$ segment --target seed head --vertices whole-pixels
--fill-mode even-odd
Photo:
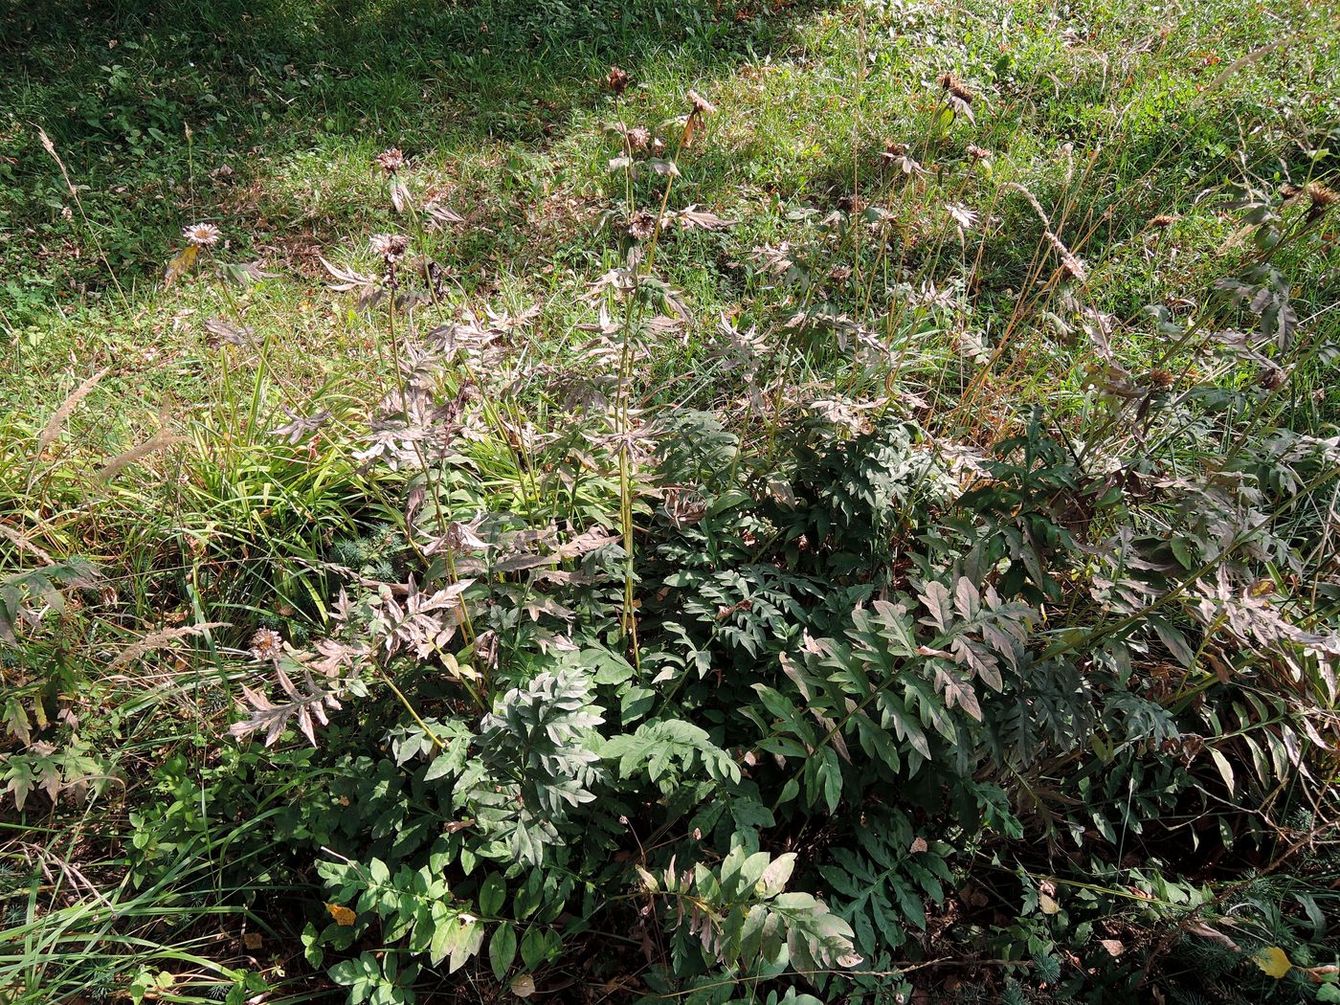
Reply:
[[[616,95],[620,95],[626,90],[630,83],[630,78],[628,73],[619,67],[615,66],[610,69],[605,79],[606,86]]]
[[[375,156],[374,161],[383,171],[388,176],[394,176],[404,166],[405,158],[402,150],[397,147],[392,147]]]
[[[975,96],[957,76],[951,73],[945,73],[938,78],[938,83],[955,98],[968,105],[972,104]]]
[[[219,241],[221,233],[217,226],[207,223],[196,223],[184,228],[182,233],[184,238],[192,245],[203,248],[211,247]]]
[[[1174,383],[1174,375],[1167,369],[1160,368],[1150,371],[1147,378],[1149,383],[1153,386],[1160,389],[1166,389]]]
[[[279,633],[271,629],[263,628],[256,631],[250,639],[250,654],[259,661],[276,660],[282,652],[283,640]]]
[[[1179,217],[1169,214],[1160,214],[1155,216],[1149,221],[1151,226],[1162,229],[1171,226]]]
[[[686,97],[690,104],[691,108],[691,114],[701,115],[710,115],[717,111],[716,107],[695,90],[690,89],[687,93]]]
[[[628,223],[627,230],[630,236],[637,240],[645,240],[649,238],[655,233],[656,217],[652,212],[642,209],[633,214]]]
[[[1340,194],[1322,183],[1313,181],[1306,186],[1305,191],[1310,203],[1306,219],[1310,222],[1315,221],[1325,214],[1330,207],[1340,201]]]
[[[390,235],[380,234],[371,237],[369,243],[373,252],[381,257],[388,265],[398,262],[405,254],[408,243],[407,238],[402,235]]]
[[[648,129],[641,126],[637,126],[629,129],[625,132],[625,137],[627,141],[629,148],[634,151],[641,151],[647,149],[651,142],[652,138]]]

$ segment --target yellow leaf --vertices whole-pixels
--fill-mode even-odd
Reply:
[[[1284,950],[1277,946],[1270,946],[1262,949],[1252,959],[1264,973],[1277,980],[1282,979],[1292,967],[1292,963]]]
[[[347,907],[331,903],[327,903],[326,908],[332,918],[338,925],[346,927],[352,926],[355,922],[356,918],[356,913]]]
[[[188,273],[194,266],[199,256],[200,248],[194,244],[189,244],[168,262],[164,274],[164,287],[169,287],[177,280]]]

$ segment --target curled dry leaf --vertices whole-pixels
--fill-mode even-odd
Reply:
[[[536,987],[535,982],[532,976],[528,974],[521,974],[513,978],[509,986],[511,991],[516,997],[523,998],[528,998],[536,993]]]

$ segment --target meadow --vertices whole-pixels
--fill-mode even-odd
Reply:
[[[1340,1002],[1340,709],[1340,392],[1340,41],[1331,4],[994,0],[279,0],[49,1],[0,7],[0,993],[1,1005],[557,1002],[711,1005]]]

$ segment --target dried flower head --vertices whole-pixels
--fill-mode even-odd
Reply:
[[[968,156],[974,160],[980,161],[990,159],[993,155],[993,151],[974,144],[968,144],[965,149]]]
[[[975,96],[959,78],[952,73],[945,73],[938,78],[938,83],[953,97],[966,104],[971,105]]]
[[[1149,384],[1154,387],[1160,389],[1166,389],[1172,386],[1174,382],[1174,377],[1171,371],[1163,368],[1159,368],[1150,371],[1147,377]]]
[[[1263,366],[1258,378],[1259,384],[1264,388],[1271,391],[1277,390],[1285,384],[1287,380],[1286,370],[1272,362]]]
[[[938,82],[948,93],[947,101],[954,113],[962,116],[971,122],[975,121],[972,106],[975,96],[960,79],[951,73],[945,73],[938,78]]]
[[[656,227],[656,216],[645,208],[633,214],[629,220],[627,227],[628,234],[636,240],[646,240],[654,235]]]
[[[182,233],[184,238],[192,245],[203,248],[214,246],[220,240],[221,232],[217,226],[207,223],[196,223],[184,228]]]
[[[616,95],[620,95],[626,90],[630,83],[630,78],[628,73],[615,65],[610,70],[605,79],[606,86]]]
[[[629,149],[633,151],[645,151],[651,143],[652,138],[648,129],[642,126],[636,126],[625,131],[625,136]]]
[[[273,629],[261,628],[254,633],[250,640],[250,654],[259,661],[270,661],[277,660],[283,651],[283,640],[279,633]]]
[[[1306,219],[1310,222],[1319,219],[1333,205],[1340,201],[1340,194],[1322,183],[1313,181],[1306,186],[1305,191],[1310,203]]]
[[[686,95],[691,107],[691,115],[696,115],[703,116],[712,114],[717,111],[716,107],[695,90],[690,89]]]
[[[1160,214],[1153,217],[1150,221],[1150,226],[1158,228],[1166,228],[1172,225],[1179,217],[1169,214]]]
[[[396,146],[377,154],[373,161],[389,176],[394,176],[404,166],[405,158],[402,150]]]
[[[884,159],[890,162],[905,175],[915,175],[924,173],[924,169],[920,163],[910,156],[908,146],[902,143],[890,141],[886,145],[882,155]]]
[[[393,264],[399,261],[405,254],[408,244],[407,238],[402,235],[390,235],[381,234],[371,237],[369,243],[373,252],[381,257],[388,264]]]

